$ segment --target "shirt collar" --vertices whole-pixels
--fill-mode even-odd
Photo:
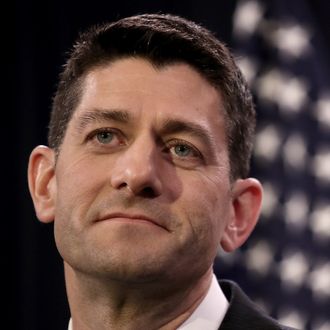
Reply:
[[[229,304],[225,296],[220,287],[215,275],[213,273],[213,276],[211,284],[207,294],[204,298],[200,304],[191,315],[177,330],[195,330],[206,329],[215,330],[219,328],[226,313],[228,308]]]
[[[229,304],[225,296],[220,287],[215,275],[213,273],[212,281],[207,294],[199,305],[191,315],[177,330],[197,330],[204,329],[215,330],[219,328],[226,313],[228,308]],[[72,330],[72,319],[70,319],[68,330]]]

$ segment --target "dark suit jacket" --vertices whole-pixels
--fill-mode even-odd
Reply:
[[[239,287],[238,285],[231,281],[221,280],[219,283],[229,303],[229,308],[219,329],[220,330],[291,330],[295,329],[281,325],[275,320],[268,316],[255,304],[251,301]]]

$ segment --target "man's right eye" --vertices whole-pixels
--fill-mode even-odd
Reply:
[[[100,142],[102,144],[109,144],[114,138],[114,133],[110,131],[100,131],[102,132],[98,132],[95,136],[99,143]]]
[[[95,146],[108,147],[117,147],[125,145],[125,139],[122,133],[121,132],[114,129],[106,128],[101,128],[91,132],[87,137],[85,141],[90,142]]]

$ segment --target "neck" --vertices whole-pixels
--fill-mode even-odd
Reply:
[[[153,329],[170,330],[175,329],[181,325],[190,316],[206,295],[212,280],[212,269],[210,269],[198,279],[190,281],[186,281],[175,285],[172,283],[131,283],[108,280],[92,277],[74,270],[67,264],[65,264],[65,274],[68,297],[73,325],[73,330],[112,329]]]

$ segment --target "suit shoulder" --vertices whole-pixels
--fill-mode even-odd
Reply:
[[[299,330],[287,326],[281,325],[279,322],[268,315],[257,305],[250,300],[250,299],[235,282],[226,280],[219,281],[220,286],[226,297],[229,303],[229,307],[219,330],[240,329],[269,330]]]

